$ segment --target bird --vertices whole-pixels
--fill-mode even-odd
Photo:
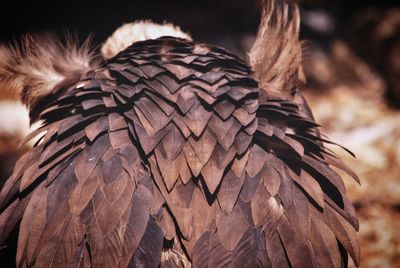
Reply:
[[[122,45],[110,46],[103,60],[96,62],[88,41],[80,47],[71,39],[65,44],[51,36],[26,37],[21,48],[1,46],[0,85],[14,89],[28,108],[32,122],[41,121],[41,126],[26,137],[24,142],[39,137],[34,147],[21,157],[0,193],[0,252],[14,252],[13,261],[17,267],[347,267],[349,254],[356,266],[360,265],[360,251],[357,238],[359,225],[354,207],[346,194],[345,185],[337,170],[342,170],[359,182],[358,176],[325,145],[332,142],[322,135],[300,90],[305,81],[301,65],[302,45],[299,39],[300,14],[297,4],[280,0],[264,0],[261,5],[262,15],[257,37],[246,61],[220,47],[195,41],[188,35],[171,36],[160,33],[140,36],[144,40],[124,41]]]

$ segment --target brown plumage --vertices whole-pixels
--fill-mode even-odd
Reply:
[[[345,165],[323,146],[324,139],[316,132],[318,125],[307,116],[295,101],[294,83],[282,84],[282,89],[293,93],[279,97],[262,87],[266,70],[259,74],[242,60],[221,48],[172,37],[164,37],[135,43],[98,67],[83,74],[78,82],[62,87],[55,101],[48,103],[39,117],[45,124],[27,139],[42,134],[41,142],[19,160],[12,175],[0,193],[0,242],[4,243],[16,228],[19,232],[16,260],[18,266],[55,267],[163,267],[340,267],[347,266],[347,253],[359,265],[359,249],[356,234],[358,223],[353,206],[346,197],[343,181],[331,166],[345,170],[357,178]],[[285,6],[273,12],[296,10]]]
[[[59,41],[54,34],[43,34],[40,36],[25,36],[22,41],[22,45],[10,48],[0,44],[0,87],[4,96],[6,90],[15,95],[19,95],[23,103],[28,106],[33,120],[37,120],[38,115],[45,105],[55,99],[61,89],[78,81],[82,73],[96,67],[92,62],[93,54],[90,48],[90,37],[85,41],[83,45],[79,47],[76,40],[73,36],[66,36],[66,42]]]
[[[280,96],[290,94],[292,89],[296,88],[305,82],[304,74],[302,68],[301,62],[302,56],[302,45],[299,39],[300,16],[297,5],[288,3],[283,0],[263,0],[262,17],[256,40],[249,54],[249,61],[255,73],[255,77],[259,82],[260,87],[271,95],[277,94]]]

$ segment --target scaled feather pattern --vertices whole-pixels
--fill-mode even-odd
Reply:
[[[319,134],[317,125],[290,93],[279,96],[263,87],[259,82],[265,74],[257,76],[258,71],[236,56],[221,48],[174,37],[163,37],[134,43],[97,67],[84,72],[76,82],[64,84],[52,102],[47,102],[37,116],[44,124],[26,138],[41,137],[36,146],[20,158],[0,194],[0,244],[7,246],[11,237],[17,232],[16,262],[18,267],[279,267],[347,267],[348,253],[359,266],[359,248],[357,238],[358,222],[353,205],[347,198],[343,180],[333,168],[342,169],[358,180],[357,176],[322,144],[328,141]],[[294,83],[281,84],[281,91],[291,92]]]
[[[45,132],[41,143],[21,158],[1,193],[0,236],[3,242],[20,221],[17,257],[18,266],[40,266],[126,267],[130,265],[160,265],[164,241],[172,241],[176,249],[196,267],[213,267],[229,265],[233,267],[343,267],[348,252],[358,264],[359,254],[355,231],[358,225],[354,210],[346,196],[342,180],[329,164],[343,165],[317,141],[321,139],[314,134],[315,123],[301,116],[297,105],[288,100],[272,98],[264,102],[258,101],[259,89],[256,81],[249,77],[250,68],[237,57],[220,48],[171,37],[136,43],[96,69],[85,74],[81,79],[41,113],[40,118],[46,123],[37,132]]]

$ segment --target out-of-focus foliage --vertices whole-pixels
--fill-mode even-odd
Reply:
[[[368,8],[357,13],[352,20],[351,27],[347,35],[349,39],[350,44],[358,49],[359,53],[382,77],[386,81],[387,90],[386,97],[390,103],[400,107],[400,7],[394,8],[379,9],[377,8]]]
[[[363,267],[398,267],[400,260],[400,230],[398,226],[400,218],[400,111],[390,106],[385,98],[388,81],[384,73],[374,70],[374,66],[369,64],[369,60],[356,55],[355,51],[343,40],[332,40],[328,49],[323,50],[316,44],[310,45],[305,63],[305,69],[310,82],[305,90],[306,96],[317,120],[323,127],[321,131],[333,140],[346,147],[356,154],[357,158],[353,158],[339,148],[331,147],[357,172],[362,182],[361,186],[355,185],[350,179],[347,185],[350,197],[355,202],[359,217],[360,225],[361,262]]]

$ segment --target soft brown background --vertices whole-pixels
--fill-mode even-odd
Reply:
[[[305,0],[300,2],[303,22],[301,37],[305,40],[304,61],[308,82],[304,91],[324,134],[353,151],[358,156],[355,160],[338,148],[332,147],[361,177],[363,185],[359,186],[345,176],[349,193],[356,206],[360,220],[360,238],[362,250],[362,267],[400,267],[400,161],[400,109],[400,60],[400,6],[394,1]],[[106,4],[99,1],[55,1],[51,4],[34,1],[27,3],[11,2],[9,7],[2,9],[0,20],[0,41],[7,42],[18,38],[25,33],[52,31],[60,35],[67,31],[76,31],[81,41],[92,33],[94,44],[98,47],[120,24],[140,19],[151,19],[157,22],[169,21],[181,26],[184,31],[191,32],[195,40],[221,45],[244,57],[254,38],[258,24],[259,16],[256,2],[247,0],[149,1],[110,1]],[[0,186],[11,171],[14,163],[24,149],[17,149],[20,137],[0,130]],[[0,91],[0,99],[11,99]]]

